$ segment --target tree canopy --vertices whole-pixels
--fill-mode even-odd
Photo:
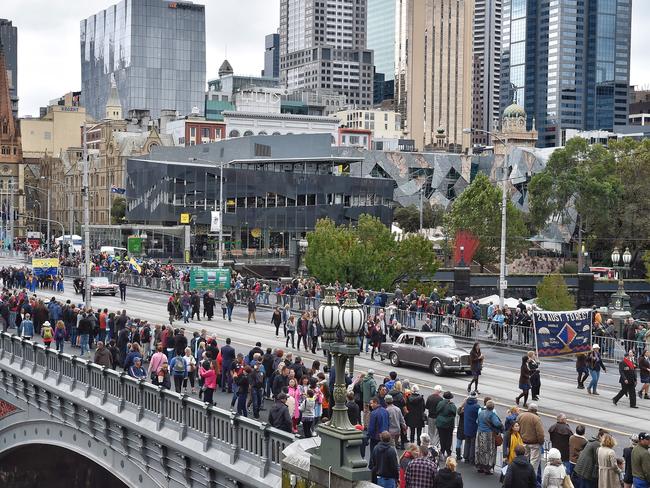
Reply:
[[[126,214],[126,199],[123,197],[115,197],[112,202],[111,209],[111,224],[120,224],[124,222]]]
[[[420,214],[419,207],[413,205],[397,208],[394,212],[393,219],[404,232],[409,233],[417,232],[419,230]],[[426,200],[423,205],[423,228],[433,228],[443,224],[444,209],[437,205],[432,205]]]
[[[544,310],[551,311],[562,311],[573,310],[575,307],[575,299],[569,292],[565,280],[560,274],[555,273],[546,276],[537,284],[537,291],[536,304]]]
[[[434,275],[439,265],[431,242],[420,235],[409,235],[399,242],[395,240],[389,229],[377,218],[365,214],[360,216],[357,226],[353,227],[345,225],[337,226],[330,219],[322,219],[317,222],[315,230],[307,234],[308,247],[305,256],[305,263],[310,273],[323,283],[348,282],[357,287],[376,290],[393,288],[396,283],[406,280],[417,280]]]
[[[483,266],[498,262],[500,253],[501,219],[501,202],[502,196],[500,188],[491,183],[488,177],[484,173],[479,173],[474,180],[461,194],[454,202],[445,218],[446,229],[450,236],[455,236],[458,231],[468,231],[478,238],[480,243],[473,259]],[[508,199],[506,209],[507,232],[506,237],[506,251],[508,259],[519,256],[526,249],[529,233],[524,221],[522,212]]]

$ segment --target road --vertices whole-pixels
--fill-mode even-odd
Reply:
[[[576,388],[576,376],[573,359],[563,358],[543,361],[540,368],[542,381],[540,399],[537,403],[546,429],[555,422],[556,414],[565,413],[572,427],[579,423],[586,425],[588,438],[595,430],[602,427],[613,433],[617,439],[619,449],[628,445],[629,434],[649,429],[648,416],[650,409],[650,401],[638,400],[639,409],[629,409],[626,397],[615,407],[611,399],[618,390],[618,368],[614,363],[608,368],[608,372],[601,375],[600,396],[594,397]],[[258,324],[247,324],[245,307],[236,305],[232,322],[222,320],[220,314],[211,321],[192,321],[185,326],[188,331],[206,329],[209,334],[216,334],[220,344],[229,336],[238,352],[247,352],[256,341],[260,341],[263,347],[280,347],[286,350],[284,338],[275,336],[275,331],[270,322],[271,311],[259,308],[257,314]],[[519,393],[517,389],[522,352],[499,346],[484,346],[483,351],[486,358],[480,384],[481,396],[491,396],[496,403],[498,413],[502,418],[506,409],[514,404],[514,397]],[[407,378],[420,386],[426,397],[437,383],[453,393],[457,404],[465,397],[468,377],[459,375],[436,377],[428,370],[405,367],[391,367],[388,363],[370,359],[370,355],[363,353],[354,361],[356,371],[374,369],[376,378],[387,376],[389,371],[395,370],[401,378]],[[104,308],[117,312],[125,308],[131,317],[147,319],[151,323],[169,323],[166,308],[168,296],[163,293],[128,287],[126,304],[120,303],[119,297],[92,297],[92,306]],[[66,292],[61,294],[48,292],[38,294],[48,299],[53,296],[60,300],[72,299],[75,303],[81,303],[81,297],[74,294],[71,280],[66,280]],[[310,352],[300,351],[300,355],[308,365],[315,359],[323,360],[322,351],[313,356]],[[0,266],[24,264],[5,258],[0,258]],[[177,327],[183,322],[176,322]]]

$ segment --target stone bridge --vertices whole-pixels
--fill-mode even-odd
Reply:
[[[82,455],[113,474],[130,487],[272,487],[281,485],[281,458],[283,449],[294,441],[293,436],[262,423],[201,402],[87,361],[2,332],[0,336],[0,458],[13,449],[32,444],[47,444],[70,450]]]

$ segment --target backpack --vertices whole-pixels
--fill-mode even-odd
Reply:
[[[185,363],[183,358],[179,356],[175,358],[173,371],[176,373],[179,373],[183,375],[185,374]]]
[[[47,339],[51,340],[53,336],[51,327],[47,327],[43,328],[43,338],[44,340]]]

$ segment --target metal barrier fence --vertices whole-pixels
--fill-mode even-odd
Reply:
[[[13,369],[21,371],[32,377],[39,371],[52,388],[64,396],[87,398],[94,395],[102,406],[110,402],[121,412],[126,409],[134,413],[138,423],[145,420],[147,426],[154,422],[158,431],[168,424],[174,432],[178,432],[178,440],[183,441],[188,435],[203,442],[203,451],[229,449],[231,453],[231,462],[235,462],[238,456],[247,456],[256,465],[260,465],[260,476],[264,477],[270,472],[279,476],[281,472],[280,463],[282,450],[296,439],[293,435],[276,429],[258,421],[237,415],[229,411],[203,403],[196,399],[154,385],[68,354],[60,353],[41,344],[35,343],[7,333],[0,333],[0,372]]]

